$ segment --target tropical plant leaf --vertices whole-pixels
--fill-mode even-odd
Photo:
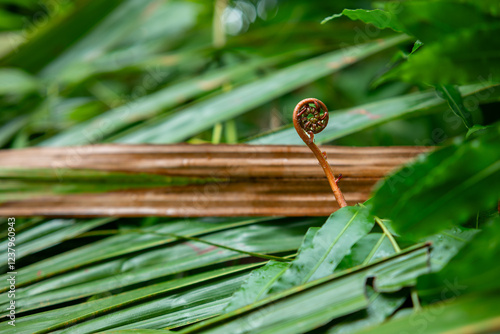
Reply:
[[[30,283],[75,269],[119,256],[175,242],[177,238],[160,236],[155,234],[133,233],[116,235],[64,253],[43,260],[24,267],[22,273],[17,276],[16,285],[19,288]],[[160,223],[150,227],[144,227],[142,231],[149,231],[161,233],[182,233],[187,236],[195,236],[251,224],[268,219],[269,218],[228,218],[215,221],[208,219],[191,219],[177,220]],[[37,293],[65,286],[61,281],[54,286],[49,286],[42,288],[46,283],[40,283],[27,289],[32,289]],[[129,247],[122,246],[129,243]],[[73,285],[75,281],[69,281]]]
[[[498,63],[494,50],[498,49],[497,40],[494,36],[498,35],[500,27],[496,19],[486,14],[473,5],[459,1],[413,1],[400,3],[390,11],[397,17],[397,21],[404,27],[404,31],[414,36],[424,43],[425,47],[411,55],[406,62],[392,71],[386,78],[396,78],[411,82],[422,82],[436,84],[467,84],[486,80],[495,81],[500,81],[500,67],[493,65]],[[449,11],[453,11],[453,15],[448,15]],[[467,16],[466,22],[462,19]]]
[[[120,2],[116,8],[93,27],[88,33],[48,64],[41,73],[44,78],[59,83],[72,83],[79,82],[99,71],[100,63],[103,63],[112,69],[132,64],[130,58],[135,59],[139,54],[143,60],[157,49],[147,44],[153,30],[158,29],[158,21],[162,24],[164,38],[174,40],[177,35],[182,35],[185,31],[193,26],[196,13],[199,9],[198,5],[188,2],[175,2],[159,3],[154,0],[136,1],[128,0]],[[122,46],[118,51],[108,52],[118,45]],[[139,26],[144,29],[140,34],[135,29]],[[128,58],[119,52],[124,53],[129,53]],[[160,14],[160,20],[155,22]],[[151,11],[153,5],[155,10]]]
[[[380,261],[382,263],[370,272],[370,277],[374,277],[373,286],[375,291],[380,292],[392,293],[400,290],[404,287],[410,287],[416,285],[418,277],[430,272],[430,267],[428,262],[429,258],[429,253],[428,248],[429,244],[425,244],[425,246],[421,246],[421,252],[411,252],[407,254],[405,260],[400,263],[397,267],[394,267],[387,262]],[[422,257],[426,259],[426,261],[422,261]]]
[[[426,238],[421,241],[427,241],[432,243],[430,262],[432,272],[437,272],[441,270],[458,252],[463,247],[475,237],[479,230],[460,227],[454,227],[454,229],[442,231],[441,233]]]
[[[390,218],[394,222],[393,227],[400,233],[410,237],[422,237],[464,222],[478,211],[488,209],[497,203],[500,193],[500,152],[498,148],[500,144],[500,126],[497,125],[479,137],[463,143],[457,143],[422,157],[416,161],[407,165],[379,184],[374,194],[372,212],[376,215]],[[409,207],[406,203],[413,203]]]
[[[3,9],[0,9],[0,21],[1,19],[0,27],[0,31],[6,30],[10,30],[21,29],[23,25],[22,15],[17,15],[13,13],[7,11]]]
[[[312,59],[307,60],[276,72],[258,81],[241,86],[225,94],[216,96],[210,99],[193,105],[155,124],[120,138],[116,142],[125,143],[175,143],[186,139],[218,123],[246,112],[260,105],[306,84],[337,71],[372,54],[379,52],[404,41],[406,36],[398,36],[375,43],[370,43],[345,50],[332,52]],[[198,120],[195,124],[190,121],[194,119]],[[187,128],[185,124],[191,124]]]
[[[339,14],[335,14],[324,19],[321,23],[323,24],[331,20],[339,17],[346,16],[352,20],[360,20],[366,23],[375,25],[377,28],[382,29],[389,28],[394,30],[398,32],[403,32],[403,27],[391,12],[386,11],[378,9],[373,10],[357,9],[345,9]]]
[[[112,144],[71,148],[36,148],[0,151],[0,159],[4,168],[0,168],[0,197],[7,202],[0,206],[0,215],[8,216],[21,215],[66,216],[110,216],[134,217],[142,215],[173,216],[328,216],[338,207],[318,165],[307,146],[296,147],[233,145],[123,145]],[[388,172],[427,149],[422,147],[323,147],[330,160],[335,161],[334,170],[344,175],[344,195],[348,203],[353,205],[369,198],[371,187]],[[87,190],[92,193],[75,194]],[[122,191],[111,191],[114,189],[127,189]]]
[[[196,274],[183,278],[169,280],[163,283],[155,284],[95,300],[90,300],[86,302],[51,311],[49,314],[60,314],[64,309],[64,316],[60,317],[53,317],[50,321],[45,324],[49,327],[62,327],[68,324],[95,318],[112,311],[120,310],[129,305],[132,305],[157,298],[168,293],[188,287],[207,282],[235,274],[244,272],[262,264],[257,263],[230,267],[208,271],[200,274]],[[30,323],[32,319],[25,316],[25,322]]]
[[[26,256],[58,244],[62,242],[73,238],[87,231],[115,220],[115,218],[100,218],[86,221],[78,221],[74,219],[68,219],[64,220],[60,219],[50,220],[31,229],[23,232],[16,235],[16,260],[20,259]],[[0,243],[0,248],[7,249],[8,239]],[[0,255],[0,259],[3,263],[7,263],[7,254]]]
[[[416,40],[414,44],[411,51],[410,55],[417,51],[418,49],[424,45],[420,40]]]
[[[392,294],[377,293],[367,286],[367,290],[369,297],[369,304],[367,309],[350,315],[343,320],[331,327],[327,332],[327,334],[331,334],[352,333],[371,326],[377,325],[382,323],[390,316],[405,302],[406,298],[405,294],[400,293]]]
[[[496,82],[500,82],[500,67],[488,65],[498,63],[498,57],[491,51],[499,48],[498,40],[494,38],[500,31],[498,27],[494,29],[477,31],[476,34],[471,34],[467,31],[454,35],[444,36],[440,43],[427,44],[414,54],[404,63],[386,75],[385,79],[392,79],[396,78],[408,82],[423,82],[433,84],[466,84],[484,81]],[[490,55],[488,62],[482,62],[486,55]],[[459,56],[467,54],[467,57]]]
[[[164,88],[136,100],[131,103],[110,110],[72,127],[41,142],[39,146],[60,146],[79,145],[102,141],[110,135],[127,126],[139,121],[148,119],[162,113],[166,109],[175,107],[197,96],[214,90],[237,77],[243,77],[260,68],[270,66],[288,59],[292,55],[287,54],[279,56],[252,61],[207,73],[203,76],[190,79]]]
[[[16,149],[31,146],[61,146],[103,142],[190,143],[233,143],[247,139],[247,143],[299,144],[295,147],[240,145],[177,145],[168,147],[103,145],[68,148],[38,148],[0,152],[0,215],[16,218],[16,326],[9,326],[8,312],[1,313],[2,333],[227,333],[289,333],[494,332],[500,329],[498,268],[500,225],[497,209],[500,185],[500,124],[494,111],[499,101],[500,3],[496,0],[426,0],[373,2],[374,10],[342,8],[366,8],[363,0],[347,2],[226,1],[207,2],[174,0],[76,1],[0,0],[0,148]],[[429,149],[423,146],[382,148],[377,145],[433,145],[448,138],[446,146],[414,161],[379,184],[373,203],[339,210],[340,219],[280,218],[276,215],[329,215],[337,208],[312,156],[289,123],[294,104],[307,96],[322,98],[332,110],[329,127],[315,138],[318,144],[338,139],[343,147],[324,147],[335,171],[345,176],[341,184],[350,205],[365,200],[375,182],[394,167]],[[267,214],[274,218],[140,218],[139,215],[225,216]],[[0,217],[0,248],[5,247],[10,220]],[[102,216],[102,220],[25,218],[30,215],[69,217]],[[10,306],[9,286],[0,285],[0,309]],[[328,18],[348,17],[326,25],[318,24],[327,14],[343,12]],[[453,138],[466,133],[454,111],[469,128],[463,142]],[[0,280],[9,283],[4,256]],[[364,220],[348,219],[356,210],[366,216]],[[369,129],[392,120],[399,120],[376,129]],[[135,218],[108,218],[118,214]],[[388,78],[397,81],[381,86]]]
[[[264,267],[256,269],[251,273],[247,281],[242,286],[232,297],[228,305],[224,311],[229,312],[257,301],[265,297],[268,291],[275,281],[290,267],[289,263],[270,261]],[[310,248],[314,237],[320,228],[312,227],[307,231],[298,253],[300,253],[304,249]]]
[[[269,292],[274,293],[282,291],[331,274],[356,242],[370,232],[374,225],[374,219],[364,207],[357,206],[355,207],[345,207],[338,210],[330,216],[323,226],[315,234],[312,242],[307,241],[309,247],[303,247],[297,257],[290,266],[278,279],[271,287]]]
[[[427,299],[445,296],[448,298],[454,298],[465,293],[493,291],[498,290],[499,286],[499,281],[495,278],[500,275],[500,271],[498,267],[494,265],[500,255],[500,218],[497,217],[490,222],[471,242],[461,249],[455,257],[439,272],[419,278],[418,285],[419,295]]]
[[[327,333],[350,333],[354,331],[384,322],[406,300],[406,296],[404,292],[391,293],[393,294],[374,292],[368,285],[367,292],[369,299],[369,304],[367,309],[350,315],[330,328]],[[394,247],[386,236],[380,233],[370,233],[358,241],[352,248],[350,254],[346,255],[337,268],[336,271],[346,270],[364,264],[371,263],[379,259],[390,256],[395,253]]]
[[[159,249],[155,249],[127,258],[106,261],[107,270],[103,270],[102,265],[87,268],[33,285],[18,294],[16,301],[18,312],[56,304],[126,287],[143,282],[227,261],[247,256],[247,254],[217,247],[203,243],[196,243],[191,241]],[[256,253],[272,253],[290,251],[298,248],[303,235],[312,222],[293,223],[286,228],[284,226],[262,225],[245,226],[216,233],[203,238],[208,241]],[[58,284],[61,280],[67,284],[69,276],[73,282],[70,286],[62,287]],[[47,291],[48,286],[59,287],[52,291]],[[75,279],[81,281],[76,284]]]
[[[467,0],[461,0],[459,1],[464,2],[473,5],[487,13],[495,16],[499,16],[500,14],[500,3],[499,3],[495,0],[485,0],[481,1]]]
[[[169,328],[173,329],[181,327],[219,315],[223,309],[227,304],[229,297],[218,299],[211,301],[203,302],[198,305],[188,305],[187,310],[173,310],[175,311],[166,310],[164,314],[160,314],[155,316],[150,316],[146,319],[142,320],[136,316],[132,317],[133,323],[121,317],[121,322],[117,329],[152,328]],[[132,309],[118,312],[112,315],[104,316],[102,320],[91,321],[89,324],[82,324],[73,328],[77,330],[82,330],[88,333],[92,333],[92,327],[105,326],[111,327],[109,320],[118,319],[120,315],[127,315],[127,313],[137,315],[137,309]],[[65,333],[72,333],[72,328]]]
[[[180,327],[209,318],[211,318],[221,313],[223,309],[226,305],[232,293],[241,286],[242,282],[249,276],[245,273],[238,275],[213,281],[200,287],[194,287],[185,292],[176,293],[163,298],[127,308],[111,314],[106,314],[99,318],[69,328],[62,333],[73,333],[77,331],[85,333],[93,333],[96,329],[123,328],[153,328],[158,329],[167,327],[168,329]]]
[[[467,128],[471,129],[473,126],[472,116],[469,110],[464,106],[462,97],[456,86],[450,85],[437,85],[436,90],[440,93],[439,95],[448,102],[448,104],[453,112],[459,117],[461,118]]]
[[[361,266],[345,272],[333,274],[272,295],[255,303],[193,326],[181,331],[182,334],[193,333],[231,333],[243,331],[250,331],[254,333],[303,333],[323,325],[336,318],[358,311],[367,307],[368,301],[365,296],[365,279],[370,276],[378,277],[379,272],[384,276],[393,276],[397,273],[401,273],[400,266],[404,265],[406,274],[413,272],[415,280],[422,272],[421,268],[426,265],[428,259],[427,246],[421,245],[411,249],[407,249],[398,254],[365,266]],[[416,269],[413,271],[410,263]]]
[[[447,35],[452,35],[467,30],[471,32],[473,31],[495,23],[495,19],[481,11],[475,6],[462,0],[439,0],[437,1],[417,1],[398,3],[394,1],[386,3],[386,7],[389,12],[395,16],[399,24],[403,27],[405,32],[416,37],[426,45],[432,42],[436,42]],[[467,17],[467,22],[463,21],[463,17]],[[453,15],[448,14],[453,9]]]
[[[117,0],[107,1],[104,3],[97,3],[86,0],[78,0],[71,9],[71,13],[62,19],[57,25],[53,24],[45,29],[37,29],[35,36],[31,37],[29,41],[13,52],[3,63],[4,66],[18,67],[32,73],[36,73],[53,60],[55,56],[60,54],[84,35],[98,22],[104,18],[124,2]],[[37,53],[37,57],[32,56]]]
[[[498,315],[498,299],[499,297],[498,292],[493,294],[464,296],[425,307],[418,313],[413,313],[391,321],[376,327],[372,327],[355,333],[378,334],[391,334],[423,331],[427,334],[450,333],[489,333],[497,331],[499,327],[500,318]]]
[[[283,262],[269,261],[265,266],[254,270],[240,288],[231,298],[227,306],[224,310],[224,312],[229,312],[252,303],[266,296],[266,294],[272,283],[274,283],[276,279],[280,277],[285,270],[289,268],[290,264]]]
[[[390,242],[384,234],[378,233],[370,233],[360,239],[357,243],[353,245],[349,253],[344,257],[335,270],[336,271],[340,271],[349,269],[359,265],[371,263],[381,258],[388,257],[396,252]]]
[[[224,277],[218,281],[209,283],[199,287],[192,288],[186,291],[167,295],[154,300],[146,301],[138,305],[129,307],[126,310],[118,312],[118,314],[111,313],[75,326],[69,327],[65,332],[73,333],[77,332],[84,333],[89,333],[94,332],[98,329],[103,330],[113,328],[118,326],[164,314],[174,312],[197,305],[215,300],[226,299],[239,287],[248,274],[241,273],[228,277]],[[37,333],[44,333],[63,328],[69,325],[73,325],[75,321],[81,321],[81,318],[70,318],[70,321],[64,320],[70,317],[47,316],[47,313],[38,313],[33,315],[21,318],[17,322],[15,330],[20,331],[28,330]],[[90,304],[88,305],[82,304],[77,306],[87,306],[83,313],[92,316],[92,312],[102,308],[99,303]],[[60,310],[47,311],[53,314],[60,314]],[[173,320],[178,322],[182,321],[182,317]],[[95,301],[97,302],[108,301],[105,299]],[[95,308],[89,310],[89,305]],[[110,318],[114,318],[112,322]]]
[[[204,330],[198,330],[196,325],[193,329],[189,329],[180,333],[234,333],[240,331],[249,331],[255,333],[303,333],[329,321],[334,318],[349,314],[364,308],[368,305],[364,293],[364,280],[361,274],[344,279],[339,279],[333,284],[323,284],[316,287],[307,288],[303,293],[292,294],[270,304],[266,304],[249,313],[244,314],[223,323],[218,326],[213,326]]]

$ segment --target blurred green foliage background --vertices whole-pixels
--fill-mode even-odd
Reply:
[[[30,0],[16,1],[2,0],[0,12],[0,109],[0,147],[17,148],[36,145],[59,146],[103,142],[145,142],[166,143],[184,141],[192,142],[242,142],[290,126],[293,106],[306,96],[322,99],[332,112],[431,88],[427,82],[379,81],[389,70],[404,61],[412,49],[415,40],[411,38],[360,56],[339,70],[305,69],[301,79],[289,78],[287,82],[273,75],[326,53],[390,37],[400,33],[341,17],[321,25],[323,18],[347,8],[372,8],[371,1],[284,1],[272,0],[204,1],[140,0],[108,1]],[[424,106],[398,120],[351,135],[346,134],[332,143],[343,145],[438,145],[466,130],[444,104],[435,109]],[[487,124],[499,118],[494,105],[486,104],[479,106],[474,100],[469,103],[475,122]],[[253,104],[230,95],[235,89],[253,84],[256,89],[269,94]],[[189,130],[183,135],[169,133],[172,128]],[[192,109],[192,116],[175,117]],[[402,117],[396,116],[379,123]],[[271,139],[259,142],[274,143]],[[258,85],[267,79],[267,84]]]

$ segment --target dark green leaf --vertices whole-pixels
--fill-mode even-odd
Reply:
[[[390,218],[394,222],[393,226],[399,233],[408,237],[420,237],[433,234],[439,231],[464,222],[478,211],[487,209],[495,204],[500,196],[500,132],[500,126],[497,125],[482,136],[470,141],[455,144],[428,154],[405,166],[378,185],[372,202],[374,215]]]
[[[188,2],[176,2],[158,3],[153,0],[133,1],[120,1],[118,6],[100,21],[95,21],[95,26],[84,36],[47,65],[41,73],[43,78],[60,83],[76,83],[99,72],[104,72],[130,65],[138,65],[141,61],[147,62],[150,54],[154,52],[156,48],[148,45],[149,40],[159,27],[164,29],[162,37],[167,40],[174,40],[177,35],[181,35],[192,26],[198,8],[195,4]],[[154,72],[154,80],[161,81],[157,79],[163,75],[146,65],[149,73]],[[192,63],[192,57],[186,56],[184,58]],[[119,46],[119,50],[113,50]],[[152,6],[156,7],[151,11]]]
[[[35,29],[37,33],[25,44],[18,50],[16,49],[4,63],[3,65],[20,67],[32,73],[38,72],[45,66],[94,27],[95,24],[105,17],[124,1],[116,0],[101,2],[97,2],[85,0],[78,0],[74,5],[71,12],[57,25],[53,25],[48,29]],[[25,30],[23,34],[28,34]],[[35,53],[38,56],[34,57]]]
[[[197,286],[186,291],[182,291],[178,293],[169,294],[162,298],[144,302],[138,305],[132,305],[126,309],[115,312],[110,314],[106,314],[98,318],[69,328],[62,332],[67,334],[78,333],[93,333],[97,330],[116,328],[122,329],[129,328],[153,328],[158,329],[167,327],[172,328],[184,326],[193,322],[203,320],[220,314],[227,303],[230,297],[241,285],[244,280],[248,277],[248,272],[210,282],[201,286]]]
[[[447,0],[443,1],[418,1],[400,2],[392,1],[385,4],[388,10],[396,19],[403,28],[405,32],[416,37],[426,45],[432,42],[437,42],[447,35],[453,35],[462,31],[467,31],[471,32],[475,30],[496,23],[493,18],[476,9],[473,5],[454,0]]]
[[[477,125],[475,125],[467,131],[466,138],[466,139],[475,138],[479,135],[481,134],[490,127],[492,126],[484,126],[476,124]]]
[[[355,333],[378,334],[390,334],[413,333],[419,332],[429,334],[454,333],[493,333],[497,332],[500,325],[500,319],[498,315],[498,300],[500,296],[498,292],[486,295],[474,295],[451,300],[447,302],[439,303],[426,307],[421,311],[417,313],[415,312],[397,319],[387,322],[381,326],[369,328]]]
[[[341,14],[336,14],[326,18],[321,22],[323,24],[331,20],[342,16],[346,16],[352,20],[360,20],[365,23],[372,24],[378,28],[381,29],[389,28],[399,32],[403,32],[403,28],[393,14],[387,11],[382,10],[378,9],[373,10],[357,9],[344,9]]]
[[[422,241],[428,241],[432,243],[430,263],[432,272],[437,272],[441,270],[457,253],[463,247],[479,232],[479,230],[473,229],[468,229],[460,227],[456,227],[452,229],[443,231],[439,234],[426,238]]]
[[[461,118],[467,128],[471,129],[473,126],[472,116],[469,110],[464,106],[463,101],[461,94],[456,86],[450,85],[437,85],[435,89],[439,92],[439,96],[446,100],[451,109],[457,116]]]
[[[498,279],[500,274],[500,270],[497,264],[500,253],[500,218],[496,218],[489,223],[470,243],[461,249],[455,257],[439,272],[419,278],[418,283],[419,294],[427,299],[438,298],[454,298],[467,292],[476,291],[490,291],[497,290],[500,286]]]
[[[424,45],[420,40],[416,40],[418,41],[415,41],[414,46],[413,46],[410,54],[412,54],[418,50],[422,45]]]
[[[461,2],[467,3],[473,5],[487,13],[495,16],[499,16],[500,14],[500,3],[496,0],[484,0],[480,1],[470,0],[458,0]]]
[[[367,309],[353,314],[347,317],[347,318],[336,324],[327,331],[327,334],[333,334],[352,333],[374,325],[381,324],[399,308],[407,298],[402,293],[390,294],[377,293],[368,287],[367,289],[369,296],[369,304]]]
[[[497,37],[500,31],[500,25],[496,19],[480,11],[473,5],[456,1],[408,1],[400,3],[391,11],[403,26],[405,31],[425,43],[424,47],[410,56],[407,61],[388,74],[387,78],[396,78],[415,83],[448,84],[464,84],[485,81],[500,81],[500,70],[497,52],[499,46]]]
[[[0,127],[0,147],[3,147],[8,141],[12,139],[13,136],[20,131],[24,127],[25,127],[28,122],[28,117],[24,116],[20,116],[18,117],[13,119],[8,122]]]

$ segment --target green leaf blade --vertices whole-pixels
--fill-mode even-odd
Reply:
[[[407,332],[409,328],[416,328],[421,329],[429,334],[452,333],[483,333],[494,332],[498,330],[500,322],[500,318],[498,315],[498,293],[486,295],[474,295],[461,297],[426,307],[420,312],[413,312],[408,315],[388,322],[380,326],[368,328],[354,333],[359,334],[393,334]]]
[[[374,225],[374,220],[366,208],[358,207],[344,207],[332,214],[327,221],[315,235],[311,244],[307,247],[303,247],[297,257],[292,263],[290,267],[276,282],[270,289],[270,293],[274,293],[285,290],[328,275],[332,273],[344,257],[349,253],[352,246],[372,229]]]
[[[182,334],[201,333],[228,333],[248,331],[258,333],[303,333],[323,325],[339,317],[364,309],[368,306],[368,301],[365,295],[365,286],[366,278],[373,275],[401,272],[400,266],[404,264],[407,273],[413,272],[415,280],[421,273],[422,264],[426,265],[428,260],[428,245],[419,245],[395,255],[366,266],[361,266],[345,272],[331,275],[272,295],[255,303],[186,329],[181,332]],[[415,270],[411,270],[412,263]]]
[[[404,31],[403,27],[397,20],[394,15],[390,12],[378,9],[373,10],[357,9],[344,9],[341,14],[336,14],[326,18],[321,22],[323,24],[331,20],[342,16],[346,16],[352,20],[360,20],[365,23],[373,25],[380,29],[384,29],[389,28],[397,32],[402,32]]]
[[[449,298],[457,297],[466,293],[486,292],[497,291],[500,285],[496,278],[500,275],[500,271],[495,264],[500,254],[500,218],[491,219],[482,232],[481,230],[465,247],[461,248],[448,264],[438,272],[425,276],[419,278],[417,286],[422,296],[426,299],[440,298],[443,291],[447,293],[446,296]]]
[[[405,40],[406,36],[397,36],[377,43],[371,43],[340,51],[335,51],[297,64],[276,72],[259,81],[239,87],[225,94],[216,96],[211,99],[196,104],[181,111],[154,125],[120,138],[116,142],[125,143],[175,143],[186,139],[220,122],[224,121],[248,111],[284,94],[322,77],[326,76],[370,55],[384,50]],[[191,121],[196,118],[196,123]]]
[[[380,184],[377,188],[372,202],[373,206],[373,213],[378,216],[388,217],[394,222],[394,226],[399,233],[416,238],[433,234],[439,231],[464,222],[479,210],[485,210],[497,203],[500,193],[500,152],[498,148],[500,144],[500,126],[497,125],[482,136],[462,144],[455,144],[421,157],[416,161],[399,170]],[[405,205],[412,202],[411,206]]]
[[[472,116],[470,112],[463,103],[462,97],[460,93],[456,87],[452,85],[437,85],[436,89],[441,95],[441,97],[445,99],[452,110],[457,116],[461,118],[467,128],[470,129],[473,127]]]
[[[253,303],[265,297],[271,287],[291,265],[288,263],[271,261],[263,267],[257,269],[252,272],[249,278],[237,292],[232,297],[225,312],[229,312]],[[298,251],[299,254],[306,249],[311,248],[314,237],[320,228],[316,227],[311,227],[308,230]]]

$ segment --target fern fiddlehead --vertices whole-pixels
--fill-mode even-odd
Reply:
[[[347,204],[338,184],[338,182],[342,176],[341,174],[336,180],[332,169],[326,159],[326,153],[321,151],[314,142],[314,135],[320,132],[326,128],[329,119],[328,110],[323,102],[314,98],[308,98],[299,102],[296,106],[293,113],[293,121],[295,129],[301,138],[311,150],[319,162],[328,180],[337,202],[341,208],[347,206]]]

